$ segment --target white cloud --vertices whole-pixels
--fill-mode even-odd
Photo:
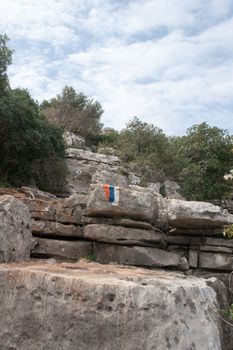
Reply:
[[[231,123],[233,103],[233,49],[231,43],[231,34],[233,30],[232,4],[230,0],[136,0],[132,1],[88,0],[52,0],[48,1],[2,0],[0,4],[1,21],[0,32],[7,32],[12,39],[11,45],[17,48],[13,64],[10,68],[9,72],[12,85],[25,87],[29,89],[34,97],[39,99],[50,98],[60,91],[65,84],[71,85],[100,100],[105,110],[104,121],[110,126],[120,128],[134,115],[163,128],[166,132],[179,134],[184,133],[187,126],[204,121],[233,131]]]

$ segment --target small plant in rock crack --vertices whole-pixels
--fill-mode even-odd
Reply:
[[[222,316],[223,316],[231,320],[232,322],[233,320],[233,304],[231,304],[228,309],[221,310],[221,312]]]
[[[229,238],[232,238],[233,236],[233,224],[226,226],[223,230],[223,236],[225,236]]]
[[[90,261],[96,261],[96,255],[94,254],[92,254],[85,257],[85,258]]]

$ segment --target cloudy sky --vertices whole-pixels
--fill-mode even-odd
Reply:
[[[99,101],[105,110],[103,121],[105,125],[120,129],[134,116],[160,127],[167,133],[173,135],[184,134],[187,128],[194,124],[206,121],[210,124],[233,131],[233,0],[227,0],[39,0],[0,0],[0,34],[7,33],[11,40],[10,45],[15,51],[13,63],[9,69],[10,81],[13,87],[27,87],[34,98],[40,101],[55,96],[66,85],[71,85],[79,92],[81,91]]]

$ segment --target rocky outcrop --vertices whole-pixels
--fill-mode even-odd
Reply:
[[[67,148],[71,148],[86,149],[86,144],[85,139],[78,135],[68,131],[64,132],[63,136],[65,143],[65,144]]]
[[[221,207],[213,205],[214,204],[203,202],[188,201],[173,199],[168,200],[168,220],[170,225],[174,227],[183,228],[199,228],[197,229],[205,228],[212,229],[221,228],[225,225],[233,224],[233,215],[229,214],[228,210],[223,210]]]
[[[15,261],[17,262],[29,260],[31,250],[33,241],[31,231],[31,220],[29,211],[26,205],[25,205],[20,201],[12,196],[8,195],[2,195],[0,198],[0,243],[1,241],[0,250],[0,263],[12,262]]]
[[[119,199],[117,205],[114,205],[107,200],[106,200],[104,188],[102,185],[97,185],[91,192],[88,198],[86,211],[87,215],[92,216],[119,217],[126,217],[138,220],[142,220],[146,221],[151,222],[155,221],[158,213],[158,208],[157,203],[154,196],[148,192],[142,192],[137,190],[126,188],[117,188]]]
[[[164,183],[164,190],[166,198],[171,199],[176,199],[185,200],[185,199],[180,193],[181,188],[179,184],[176,182],[168,180],[167,179]]]
[[[112,174],[116,173],[118,175],[117,171],[118,167],[121,163],[119,158],[115,156],[106,155],[84,150],[73,148],[68,148],[67,151],[67,160],[66,160],[68,168],[67,184],[65,192],[69,194],[88,194],[90,185],[92,182],[92,178],[95,173],[97,173],[96,178],[97,180],[100,176],[103,180],[106,175],[108,180],[110,179],[109,174],[109,167],[113,167]],[[115,176],[116,182],[119,176]]]
[[[87,225],[84,230],[84,238],[94,241],[119,244],[126,245],[146,246],[155,244],[163,242],[163,236],[161,232],[156,232],[153,230],[149,230],[133,228],[118,226],[108,225],[93,224],[91,225]]]
[[[216,293],[208,281],[198,278],[188,278],[175,274],[132,268],[123,268],[109,265],[104,268],[100,265],[91,263],[67,264],[58,265],[54,264],[31,263],[27,265],[2,265],[0,271],[0,303],[1,315],[5,316],[0,318],[0,349],[5,350],[13,349],[22,350],[36,349],[103,350],[129,350],[154,349],[158,350],[173,349],[180,350],[193,349],[218,350],[222,349],[222,330],[218,315],[219,306]],[[221,294],[226,293],[222,286]],[[210,283],[214,283],[213,278]]]

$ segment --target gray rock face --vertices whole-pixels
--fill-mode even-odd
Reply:
[[[91,182],[93,184],[99,184],[97,183],[106,184],[110,184],[114,186],[124,187],[128,187],[128,180],[126,176],[121,174],[120,171],[119,167],[115,167],[105,164],[100,164],[92,177]]]
[[[64,140],[67,147],[74,148],[84,149],[86,148],[86,144],[84,139],[80,136],[71,132],[66,131],[63,135]]]
[[[35,245],[32,251],[32,257],[43,257],[41,258],[49,257],[61,259],[76,260],[80,258],[90,256],[92,253],[92,242],[80,241],[70,241],[50,239],[40,238],[35,238]]]
[[[7,195],[1,195],[0,200],[0,263],[12,262],[14,261],[19,262],[28,260],[30,256],[30,252],[33,241],[31,230],[31,219],[29,211],[27,207],[20,201],[11,196]]]
[[[113,217],[117,216],[128,217],[134,219],[147,221],[152,222],[157,219],[156,217],[158,210],[156,199],[153,195],[148,192],[142,192],[134,190],[123,188],[119,188],[119,201],[117,205],[114,205],[106,199],[105,194],[104,187],[101,185],[97,185],[90,193],[87,203],[86,211],[88,215],[93,216],[98,216]]]
[[[165,196],[170,199],[176,199],[185,200],[185,198],[179,193],[180,189],[180,185],[176,182],[168,180],[167,179],[164,183]]]
[[[113,245],[101,243],[94,243],[93,248],[94,254],[96,257],[96,261],[105,264],[112,262],[117,262],[118,264],[134,266],[153,267],[178,267],[182,270],[185,265],[184,269],[188,269],[188,266],[186,258],[181,257],[180,254],[173,253],[162,250],[157,248],[145,247],[134,246],[130,247],[124,246]],[[186,263],[184,266],[184,262]]]
[[[84,150],[72,148],[67,148],[67,159],[66,161],[68,169],[67,184],[67,192],[71,194],[87,194],[89,191],[89,187],[92,181],[94,182],[109,182],[104,180],[111,180],[115,185],[123,182],[124,186],[128,180],[118,174],[117,171],[118,167],[121,163],[119,158],[115,156],[106,155]],[[92,179],[93,175],[97,172],[96,176]]]
[[[219,270],[232,271],[233,269],[233,258],[232,254],[213,253],[209,252],[203,252],[199,253],[199,267],[202,268],[214,269]]]
[[[190,349],[203,350],[221,350],[221,327],[218,321],[217,311],[219,307],[214,290],[208,285],[208,281],[196,278],[186,278],[173,274],[166,274],[161,271],[151,271],[140,269],[109,266],[102,267],[95,263],[84,264],[31,264],[25,265],[1,265],[0,276],[0,304],[1,314],[6,316],[0,318],[0,346],[1,350],[15,349],[20,350],[45,349],[52,350],[62,349],[77,350],[172,350],[186,350]]]
[[[229,214],[228,210],[223,210],[221,207],[213,205],[214,204],[203,202],[187,201],[172,199],[168,201],[168,215],[169,225],[180,228],[209,228],[207,229],[221,228],[225,225],[233,223],[233,215]]]
[[[42,221],[37,220],[33,220],[32,229],[32,231],[35,235],[40,236],[61,237],[74,237],[72,238],[79,237],[83,237],[83,232],[82,227],[73,225],[71,224],[67,224],[65,225],[58,222]]]
[[[67,157],[79,160],[93,161],[98,163],[102,163],[112,165],[118,165],[121,163],[120,159],[116,156],[112,156],[98,153],[94,153],[90,151],[83,150],[72,148],[68,148],[67,151]]]
[[[84,230],[84,238],[95,241],[127,245],[136,245],[147,246],[155,243],[159,243],[163,241],[163,234],[150,230],[136,229],[118,226],[108,225],[102,225],[94,224],[92,225],[87,225]]]

